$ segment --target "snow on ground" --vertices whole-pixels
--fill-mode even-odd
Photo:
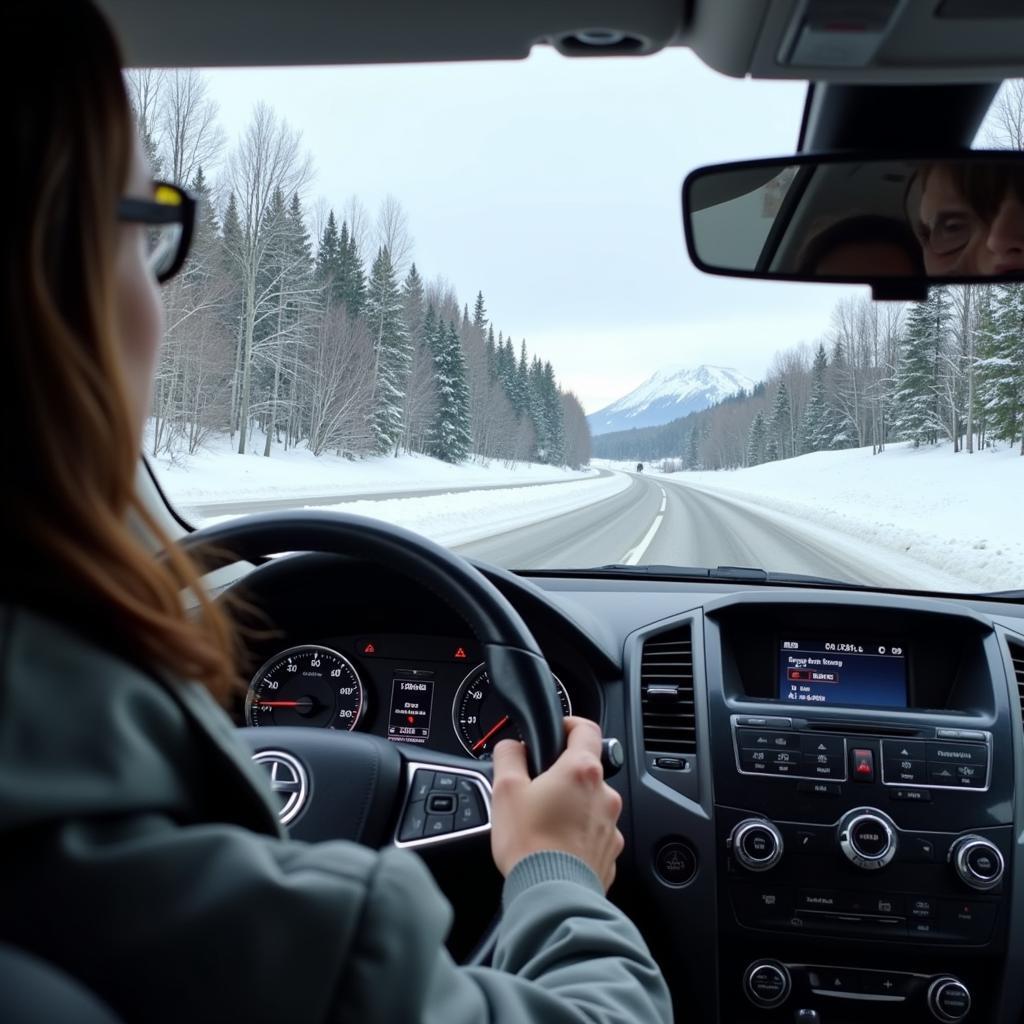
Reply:
[[[568,482],[552,486],[499,488],[487,490],[466,490],[439,495],[346,502],[340,505],[319,507],[329,510],[368,516],[413,530],[447,546],[458,546],[561,515],[613,496],[631,486],[630,478],[622,473]],[[205,525],[232,519],[234,515],[206,518]]]
[[[510,469],[500,462],[453,465],[424,455],[385,456],[351,460],[333,455],[315,456],[303,447],[285,452],[276,447],[269,459],[259,454],[238,455],[227,436],[219,436],[195,456],[149,459],[163,488],[172,502],[188,510],[196,505],[265,499],[337,496],[432,490],[448,487],[457,488],[579,480],[594,476],[597,470],[573,471],[546,465],[520,463]],[[262,453],[263,439],[257,437],[251,446]]]
[[[979,590],[989,591],[1024,588],[1024,458],[1012,447],[969,454],[953,452],[950,444],[915,449],[910,443],[891,445],[880,455],[872,455],[871,448],[815,453],[740,470],[676,473],[670,479],[765,508],[851,536],[874,547],[875,551],[907,557],[966,581]]]

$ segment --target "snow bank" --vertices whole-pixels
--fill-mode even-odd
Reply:
[[[888,550],[969,582],[981,592],[1024,588],[1024,460],[1015,449],[988,450],[970,455],[953,452],[951,445],[917,448],[908,443],[889,446],[885,452],[873,456],[870,447],[836,452],[821,452],[741,470],[672,474],[668,478],[715,493],[726,495],[855,537],[880,551]]]
[[[269,459],[259,454],[238,455],[226,436],[220,436],[195,455],[169,460],[164,458],[150,459],[160,482],[171,501],[184,508],[224,502],[297,497],[333,498],[352,495],[415,491],[578,480],[596,475],[596,470],[573,471],[545,465],[521,463],[510,469],[495,460],[488,465],[473,463],[454,465],[423,455],[385,456],[351,460],[333,455],[315,456],[303,447],[285,452],[276,448]],[[257,439],[253,446],[262,452],[262,440]]]
[[[368,516],[413,530],[447,546],[466,544],[567,513],[616,495],[630,486],[630,478],[622,473],[592,479],[580,480],[551,486],[499,488],[487,490],[464,490],[443,495],[348,502],[332,506],[306,506]],[[205,519],[205,525],[236,518],[231,515]]]

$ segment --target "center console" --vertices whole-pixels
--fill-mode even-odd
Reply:
[[[849,1021],[990,1020],[989,996],[1005,950],[1013,834],[1012,743],[994,693],[983,631],[967,618],[906,613],[877,622],[861,610],[778,605],[727,608],[710,624],[722,647],[721,680],[709,692],[717,855],[721,1019],[739,1022],[805,1019],[837,1024]]]

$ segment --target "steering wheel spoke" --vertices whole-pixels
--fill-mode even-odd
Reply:
[[[458,841],[489,832],[491,825],[491,785],[488,767],[481,763],[471,768],[438,758],[425,751],[422,759],[417,750],[414,755],[405,749],[405,791],[393,841],[397,847],[423,847]]]

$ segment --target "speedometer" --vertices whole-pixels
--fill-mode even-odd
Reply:
[[[480,759],[489,759],[496,743],[505,738],[521,738],[519,730],[509,707],[493,686],[485,667],[482,663],[472,670],[460,685],[453,703],[453,726],[461,744],[471,756]],[[569,696],[562,682],[552,675],[563,716],[569,716],[572,712]]]
[[[280,652],[262,666],[251,680],[245,703],[245,720],[251,726],[308,726],[347,730],[353,729],[363,711],[364,693],[360,678],[354,666],[340,653],[324,646],[302,645]]]

